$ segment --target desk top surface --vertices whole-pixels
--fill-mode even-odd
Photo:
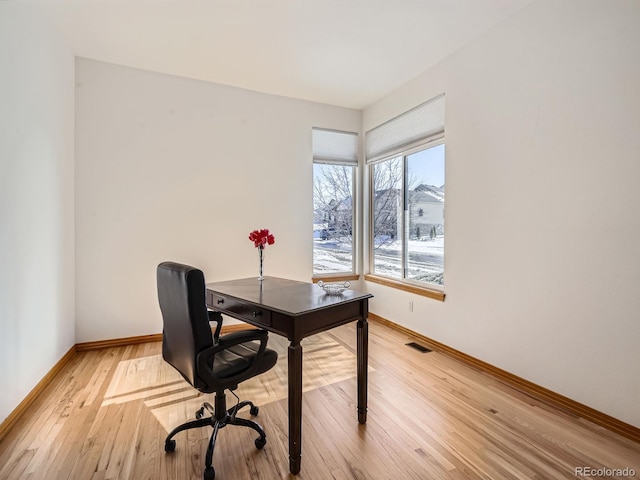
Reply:
[[[273,277],[266,277],[261,281],[254,277],[242,279],[207,283],[206,287],[208,291],[222,295],[233,297],[239,300],[250,302],[268,309],[290,315],[299,315],[313,311],[332,307],[340,304],[363,300],[373,296],[351,288],[338,295],[329,295],[316,284]]]

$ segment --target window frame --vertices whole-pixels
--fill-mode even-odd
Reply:
[[[325,134],[347,135],[355,137],[356,147],[355,156],[351,157],[342,156],[343,151],[336,156],[317,156],[315,147],[312,147],[313,153],[312,166],[312,189],[313,195],[312,202],[314,213],[314,224],[315,222],[315,186],[316,182],[315,165],[319,165],[339,167],[351,167],[351,263],[350,270],[338,271],[315,272],[315,250],[316,252],[315,239],[312,245],[312,281],[316,282],[320,280],[327,281],[333,281],[356,280],[360,278],[357,273],[358,263],[358,256],[361,249],[359,244],[360,240],[358,223],[360,203],[357,196],[360,189],[358,184],[360,177],[358,168],[359,164],[358,154],[360,138],[360,133],[332,129],[328,129],[317,127],[313,127],[312,132],[316,131]]]
[[[406,278],[406,271],[408,256],[406,233],[407,220],[407,170],[408,166],[407,157],[413,154],[441,145],[445,145],[445,172],[446,170],[446,141],[443,133],[433,138],[427,139],[425,143],[396,152],[367,163],[368,173],[368,208],[369,212],[368,219],[368,273],[364,276],[365,280],[443,301],[445,296],[444,291],[445,286]],[[375,272],[374,223],[375,210],[374,205],[375,196],[374,181],[374,166],[400,157],[402,158],[402,214],[401,225],[403,238],[401,256],[402,267],[401,278],[393,277]]]

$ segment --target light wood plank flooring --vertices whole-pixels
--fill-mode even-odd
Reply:
[[[576,479],[576,467],[636,470],[633,477],[592,476],[588,478],[640,478],[640,445],[586,421],[559,412],[437,352],[422,353],[404,345],[414,339],[378,323],[370,322],[369,412],[367,425],[359,425],[356,418],[355,327],[353,323],[304,340],[303,450],[300,480],[483,479]],[[61,372],[43,395],[0,443],[0,479],[144,480],[201,479],[210,428],[178,433],[176,452],[164,454],[163,440],[170,428],[190,419],[205,397],[192,389],[161,358],[160,342],[79,353]],[[268,445],[260,451],[254,447],[254,431],[231,426],[221,430],[213,459],[217,480],[227,480],[295,478],[288,473],[286,340],[271,334],[270,345],[281,353],[276,368],[243,384],[235,393],[260,405],[257,421],[265,427]],[[228,394],[228,407],[236,400]]]

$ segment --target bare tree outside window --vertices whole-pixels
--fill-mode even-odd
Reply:
[[[372,241],[373,262],[372,269],[374,273],[400,279],[409,279],[443,286],[444,257],[444,144],[406,155],[400,156],[372,164]]]
[[[374,261],[374,272],[397,278],[402,278],[402,251],[396,247],[402,243],[402,224],[403,198],[402,194],[403,176],[403,157],[399,157],[372,165],[373,206],[372,204],[373,218],[372,218]]]
[[[314,274],[331,273],[353,273],[353,224],[354,214],[353,195],[354,167],[342,165],[320,164],[314,164]]]

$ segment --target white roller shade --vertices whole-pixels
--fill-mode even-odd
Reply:
[[[313,159],[314,163],[338,164],[343,165],[352,165],[357,166],[358,162],[358,137],[357,133],[346,132],[316,128],[312,128],[312,139]]]
[[[366,159],[367,163],[391,156],[444,136],[444,93],[434,98],[366,132],[365,141]]]

